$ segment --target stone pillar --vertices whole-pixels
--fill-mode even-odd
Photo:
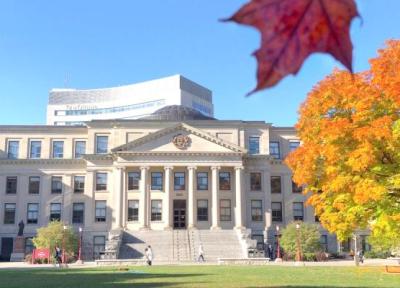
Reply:
[[[212,195],[212,224],[211,229],[220,229],[219,218],[219,199],[218,174],[220,167],[211,167],[212,173],[212,191],[211,189]]]
[[[122,226],[122,221],[121,223],[122,217],[122,193],[123,171],[124,167],[117,167],[114,171],[114,192],[113,190],[114,196],[114,207],[113,214],[115,219],[113,227],[117,228],[121,228]]]
[[[264,192],[265,196],[264,210],[265,220],[265,229],[266,231],[271,227],[272,223],[272,210],[271,205],[272,207],[271,190],[271,175],[269,171],[268,170],[264,170],[262,174],[262,188]]]
[[[127,214],[128,210],[127,189],[127,177],[126,168],[124,168],[122,172],[122,223],[122,227],[125,228],[127,227]]]
[[[243,220],[242,207],[243,203],[242,186],[242,173],[243,167],[241,166],[237,166],[239,167],[235,167],[235,218],[235,228],[239,229],[243,228]]]
[[[147,183],[148,173],[149,167],[145,166],[147,167],[141,167],[140,191],[139,206],[139,219],[140,225],[142,229],[146,229],[149,228],[149,223],[148,206],[149,208],[148,201],[149,197],[148,196],[149,192],[147,188]]]
[[[188,167],[188,172],[189,170],[188,177],[188,228],[193,228],[194,226],[194,180],[196,167],[190,166],[192,167]]]
[[[174,168],[171,166],[166,166],[165,168],[164,166],[165,174],[165,195],[163,203],[164,203],[163,208],[163,216],[166,230],[172,229],[171,222],[171,172]]]

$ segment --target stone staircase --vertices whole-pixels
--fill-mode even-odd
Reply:
[[[243,258],[245,257],[237,231],[233,230],[202,230],[192,229],[190,230],[178,230],[156,231],[152,230],[136,231],[125,231],[122,240],[119,253],[119,259],[142,259],[144,256],[144,251],[147,246],[151,245],[153,252],[155,263],[192,263],[197,261],[198,253],[198,248],[202,243],[206,262],[217,262],[219,258]]]

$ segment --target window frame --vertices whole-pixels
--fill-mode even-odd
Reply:
[[[281,155],[280,142],[275,140],[271,140],[273,141],[269,141],[269,155],[278,160],[280,160],[282,156]],[[277,144],[277,146],[273,148],[271,144]],[[277,149],[277,153],[275,152],[272,153],[272,152],[275,148]]]
[[[303,192],[303,188],[302,186],[298,186],[292,179],[292,193],[296,194],[300,194]]]
[[[106,240],[106,236],[102,235],[94,235],[93,238],[93,258],[96,259],[100,259],[100,257],[101,253],[105,251]],[[96,239],[102,239],[104,240],[100,241],[102,243],[96,243]]]
[[[28,181],[28,194],[33,195],[41,194],[40,193],[40,187],[41,177],[39,176],[29,176]],[[38,183],[36,189],[38,190],[32,190],[34,189],[32,188],[36,186],[31,185],[34,183],[36,183],[31,180],[36,178],[39,181],[35,181]]]
[[[84,157],[82,156],[86,154],[86,150],[87,142],[86,140],[75,140],[74,143],[74,154],[73,154],[75,159],[80,159]],[[77,147],[78,147],[77,143],[83,143],[84,145],[84,149],[82,150],[84,150],[82,154],[78,153]]]
[[[64,140],[52,140],[52,144],[51,149],[52,147],[52,158],[55,159],[63,159],[64,157]],[[57,149],[61,149],[62,150],[61,153],[56,151]],[[55,145],[57,144],[61,144],[61,146],[57,147]]]
[[[83,202],[75,202],[73,203],[72,204],[72,224],[84,224],[85,216],[85,203]],[[82,206],[83,207],[82,211],[74,208],[78,206]],[[79,219],[82,218],[81,221],[77,222],[76,220],[78,217],[76,216],[79,216]],[[78,213],[79,213],[79,215],[75,214]],[[80,215],[81,214],[83,215]]]
[[[289,140],[289,152],[292,152],[297,149],[300,145],[300,141],[298,140]],[[294,147],[292,144],[293,144],[296,143],[298,144]]]
[[[39,216],[39,203],[27,203],[27,214],[26,221],[27,219],[27,224],[32,225],[36,225],[38,224]],[[38,208],[35,210],[30,210],[30,206],[31,208],[33,206]],[[35,217],[36,218],[31,217],[33,214]]]
[[[220,221],[223,222],[228,222],[232,221],[232,203],[231,199],[220,199],[219,203],[220,207]],[[229,203],[229,206],[223,206],[222,203],[224,202]],[[227,212],[229,213],[226,213]]]
[[[197,190],[202,191],[208,191],[209,189],[209,181],[208,176],[209,178],[208,172],[197,172],[196,175],[196,186]],[[206,179],[206,184],[206,188],[205,189],[201,187],[205,187],[200,185],[205,185],[205,184],[200,182],[203,182],[198,180],[200,179]],[[199,174],[205,174],[206,176],[199,177]]]
[[[107,191],[108,187],[108,173],[106,172],[96,172],[95,175],[95,190],[96,192],[103,191]],[[98,177],[101,175],[105,175],[104,179],[103,180],[105,179],[104,183],[99,183],[99,178],[101,181],[101,177]]]
[[[61,176],[51,176],[51,194],[62,194],[63,192],[63,177]],[[60,188],[56,187],[55,186],[56,183],[60,183]],[[55,181],[58,179],[60,181]]]
[[[4,213],[3,224],[6,225],[13,225],[15,224],[16,212],[17,207],[16,203],[4,203]],[[14,206],[13,213],[13,217],[12,221],[5,221],[8,219],[7,216],[10,211],[11,210],[7,210],[7,205],[12,205]]]
[[[6,179],[6,189],[5,194],[10,195],[16,195],[18,190],[18,176],[7,176]],[[10,182],[8,182],[11,180],[16,180],[12,182]],[[14,184],[10,186],[10,184],[8,183],[14,183]]]
[[[228,171],[220,171],[218,175],[219,185],[219,190],[228,191],[230,191],[232,187],[231,186],[231,173]],[[228,179],[227,183],[223,183],[223,181],[221,181],[221,174],[226,174],[228,175]]]
[[[130,171],[127,173],[128,181],[128,191],[137,190],[141,189],[140,188],[139,182],[141,178],[141,173],[137,171]],[[137,175],[136,179],[135,177],[131,177],[132,174],[136,174]],[[137,181],[137,184],[135,184],[135,181]]]
[[[293,210],[293,220],[296,221],[304,221],[305,216],[304,213],[304,203],[302,202],[293,202],[293,206],[292,204]],[[295,209],[296,204],[301,204],[302,209],[301,210],[299,209]],[[300,216],[296,215],[295,211],[301,211],[302,215]]]
[[[162,200],[158,199],[155,199],[151,200],[151,221],[153,222],[157,222],[162,221]],[[155,205],[152,204],[157,204],[155,203],[160,204],[157,208]]]
[[[108,148],[109,140],[109,135],[100,134],[96,134],[95,137],[95,154],[107,154],[109,150]],[[106,139],[106,147],[100,147],[99,144],[105,144],[98,140],[101,139]]]
[[[262,191],[262,173],[260,172],[250,172],[250,190],[253,191]],[[258,175],[259,177],[259,181],[258,185],[253,183],[254,177],[253,179],[253,175]]]
[[[260,136],[249,136],[248,139],[249,148],[248,151],[250,155],[259,155],[260,153]],[[257,140],[257,146],[255,150],[253,150],[252,143],[254,146],[254,142],[253,144],[252,140]]]
[[[174,191],[182,191],[186,190],[186,173],[182,171],[177,171],[175,172],[174,173]],[[183,180],[183,184],[177,184],[177,179],[179,183],[179,181]],[[181,176],[177,176],[177,174],[182,174]]]
[[[50,208],[49,221],[61,221],[62,217],[62,204],[59,202],[54,202],[50,203]],[[55,205],[59,205],[59,210],[54,210],[51,208]],[[58,214],[58,217],[53,217],[53,214]],[[60,213],[55,213],[58,212]]]
[[[140,208],[139,204],[139,200],[135,199],[131,199],[127,201],[129,202],[128,203],[127,208],[128,206],[127,221],[130,222],[138,222],[139,220],[139,208]],[[131,203],[137,204],[137,207],[131,207]],[[134,204],[133,206],[135,206]]]
[[[276,176],[274,175],[270,177],[271,185],[271,194],[282,194],[282,177],[280,176]],[[273,182],[274,182],[273,179],[279,179],[279,192],[273,192],[277,190],[274,189]]]
[[[11,139],[7,140],[7,159],[17,159],[19,158],[19,154],[20,142],[19,140],[18,140]],[[13,154],[10,153],[10,143],[16,143],[17,145],[15,153],[16,151],[16,153],[15,157],[11,157],[9,156]]]
[[[271,202],[271,218],[272,222],[283,222],[283,207],[282,202]],[[274,209],[273,204],[279,204],[280,208],[279,210]]]
[[[162,191],[164,186],[163,176],[163,172],[155,171],[153,172],[151,172],[151,183],[150,187],[152,191],[153,190]],[[160,179],[160,183],[162,184],[158,184],[154,182],[156,179]],[[159,177],[155,177],[156,173],[157,174],[161,175]]]
[[[30,139],[29,142],[29,158],[32,159],[40,159],[42,155],[42,140],[38,140]],[[38,143],[39,145],[39,152],[34,154],[32,147],[33,148],[33,143]]]
[[[208,199],[197,199],[197,221],[200,222],[205,222],[209,221],[209,210]],[[200,207],[200,204],[201,202],[206,203],[206,207]]]
[[[263,205],[262,200],[258,199],[252,199],[251,202],[251,220],[254,222],[262,222],[264,217],[263,216]],[[260,207],[254,206],[255,203],[260,203]]]
[[[86,176],[84,175],[74,175],[73,178],[73,192],[79,194],[80,194],[84,193],[85,189]],[[81,182],[77,181],[76,182],[77,178],[81,178],[84,180]],[[82,186],[82,182],[83,183],[83,187],[77,187],[77,183],[78,184],[79,184],[78,186]]]
[[[103,223],[107,222],[107,201],[105,200],[95,200],[95,212],[94,214],[96,223]],[[100,204],[103,205],[104,203],[104,206],[100,206]],[[101,207],[98,207],[99,206]]]

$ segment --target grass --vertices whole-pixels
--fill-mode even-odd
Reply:
[[[321,287],[400,287],[400,274],[386,274],[383,267],[294,267],[272,266],[163,266],[141,267],[131,267],[125,271],[117,268],[69,269],[30,269],[12,270],[5,269],[0,271],[0,287],[14,288],[29,288],[38,287],[42,288],[55,287],[59,288],[68,287],[78,288],[83,287],[87,288],[94,287],[98,288],[105,287],[209,287]]]

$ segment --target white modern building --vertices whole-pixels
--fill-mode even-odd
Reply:
[[[83,90],[73,89],[52,89],[49,94],[49,100],[47,108],[47,125],[83,125],[84,122],[99,119],[135,119],[147,116],[159,109],[166,106],[173,105],[180,105],[194,109],[200,112],[206,116],[213,117],[214,113],[212,98],[212,92],[208,89],[179,75],[176,75],[168,77],[144,82],[130,85],[108,88]]]

